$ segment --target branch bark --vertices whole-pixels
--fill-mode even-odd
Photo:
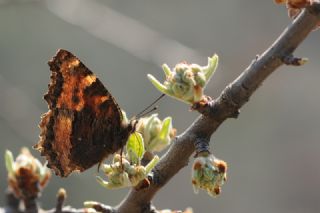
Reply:
[[[143,212],[151,212],[151,201],[157,192],[164,185],[181,169],[188,164],[188,160],[195,150],[194,144],[200,140],[205,140],[209,141],[211,136],[222,123],[228,118],[232,118],[237,117],[239,110],[249,99],[254,92],[271,73],[275,71],[278,67],[282,65],[287,57],[292,55],[294,51],[298,46],[318,24],[320,20],[320,4],[316,3],[305,9],[283,32],[279,37],[261,56],[257,56],[247,68],[243,71],[241,75],[225,88],[217,99],[211,102],[206,109],[202,111],[202,115],[197,118],[194,122],[185,132],[178,136],[172,146],[162,158],[154,170],[154,176],[157,180],[156,183],[152,183],[150,187],[146,189],[138,191],[132,189],[127,196],[116,208],[117,212],[134,212],[138,213]]]

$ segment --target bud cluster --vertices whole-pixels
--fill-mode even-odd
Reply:
[[[137,126],[137,132],[141,132],[144,142],[144,146],[146,151],[151,152],[160,152],[170,144],[172,140],[176,135],[176,131],[177,130],[172,127],[172,118],[170,117],[166,117],[165,119],[161,120],[159,119],[158,114],[152,114],[151,116],[147,117],[141,118]]]
[[[37,159],[33,157],[27,148],[22,148],[21,153],[17,157],[15,161],[13,155],[8,149],[5,153],[5,161],[8,174],[8,179],[9,187],[18,199],[32,199],[37,198],[44,187],[45,187],[49,180],[51,176],[50,170],[46,166],[41,164]]]
[[[104,174],[108,177],[108,181],[104,181],[101,177],[97,176],[97,181],[104,187],[108,189],[115,189],[127,187],[132,187],[136,186],[143,180],[147,180],[147,176],[148,174],[156,164],[159,160],[158,156],[156,156],[145,166],[134,164],[130,164],[129,160],[125,157],[122,157],[118,154],[116,154],[113,159],[112,165],[104,164],[102,168]]]
[[[150,74],[148,74],[148,78],[159,91],[186,103],[191,104],[199,103],[205,99],[205,97],[203,92],[206,85],[214,73],[217,67],[218,63],[218,55],[214,55],[210,58],[208,58],[208,66],[200,66],[196,64],[188,64],[184,62],[177,64],[172,71],[165,63],[162,67],[166,77],[166,81],[162,84],[154,77]]]
[[[195,160],[193,165],[192,182],[195,193],[198,193],[199,189],[202,189],[207,191],[209,195],[214,197],[220,194],[221,190],[221,186],[225,183],[226,179],[227,166],[226,162],[223,161],[216,158],[212,155],[205,156],[197,157]]]

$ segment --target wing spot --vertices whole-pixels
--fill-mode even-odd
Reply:
[[[86,87],[90,86],[92,83],[96,81],[96,76],[92,74],[93,75],[88,75],[84,78],[83,82],[85,86]]]
[[[80,101],[79,97],[77,95],[73,95],[72,98],[72,100],[74,104],[78,104]]]
[[[80,62],[78,59],[75,59],[68,64],[68,68],[72,69],[78,66],[79,66]]]

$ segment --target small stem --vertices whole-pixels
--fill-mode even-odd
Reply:
[[[116,211],[111,207],[98,202],[92,201],[87,201],[83,203],[86,208],[92,208],[99,212],[104,213],[113,213]]]
[[[155,166],[159,161],[159,157],[156,155],[157,156],[153,156],[155,157],[147,164],[145,168],[146,170],[146,174],[148,174]]]
[[[6,208],[10,209],[10,211],[15,212],[19,212],[19,208],[20,200],[15,197],[15,196],[9,188],[6,191]]]
[[[289,65],[295,66],[299,66],[303,65],[308,62],[308,58],[304,58],[294,57],[293,55],[289,55],[285,57],[284,56],[282,60],[284,64]]]
[[[144,155],[141,161],[141,165],[145,166],[154,158],[154,154],[152,152],[146,151],[144,154]]]
[[[35,197],[33,198],[27,198],[23,200],[25,208],[25,212],[31,213],[35,213],[38,212],[39,208],[38,210],[38,205]]]
[[[58,212],[62,212],[63,207],[65,199],[66,199],[67,193],[66,195],[66,190],[62,188],[60,188],[57,194],[57,198],[56,211],[58,213]]]
[[[195,141],[195,147],[196,153],[195,157],[202,156],[206,156],[210,154],[209,148],[210,149],[209,145],[210,139],[201,138],[197,138]]]

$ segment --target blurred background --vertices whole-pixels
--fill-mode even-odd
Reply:
[[[147,72],[163,80],[161,65],[166,62],[171,67],[183,60],[205,66],[208,56],[217,53],[220,57],[219,68],[206,89],[206,94],[215,97],[242,72],[256,55],[262,53],[277,37],[290,22],[285,7],[275,5],[272,0],[265,1],[245,0],[240,1],[182,0],[143,1],[61,0],[52,1],[20,0],[0,0],[0,155],[9,148],[16,156],[22,146],[30,147],[38,141],[40,115],[47,111],[47,105],[42,96],[46,92],[50,74],[47,62],[60,47],[69,50],[79,57],[100,79],[116,98],[120,106],[131,116],[135,115],[160,95],[146,78]],[[154,204],[158,209],[184,209],[190,206],[197,212],[205,213],[214,212],[258,212],[262,213],[277,212],[287,213],[310,212],[320,212],[320,101],[319,88],[320,46],[319,41],[320,31],[312,33],[299,48],[296,52],[297,56],[307,57],[311,60],[302,67],[282,67],[270,76],[242,109],[239,119],[228,119],[212,137],[211,148],[216,156],[228,162],[229,166],[229,178],[219,197],[214,199],[203,192],[194,195],[191,183],[191,163],[170,181],[155,197]],[[80,208],[85,200],[95,200],[111,205],[117,205],[127,193],[127,189],[111,191],[101,188],[95,181],[97,167],[88,171],[63,179],[54,176],[41,197],[41,205],[46,209],[54,207],[56,191],[63,186],[68,192],[67,204]],[[174,125],[181,134],[199,114],[190,111],[187,106],[172,99],[166,98],[159,103],[159,117],[172,116]],[[6,172],[3,160],[0,166],[0,205],[4,204],[4,192],[6,188]],[[39,157],[38,153],[32,150],[32,153]]]

